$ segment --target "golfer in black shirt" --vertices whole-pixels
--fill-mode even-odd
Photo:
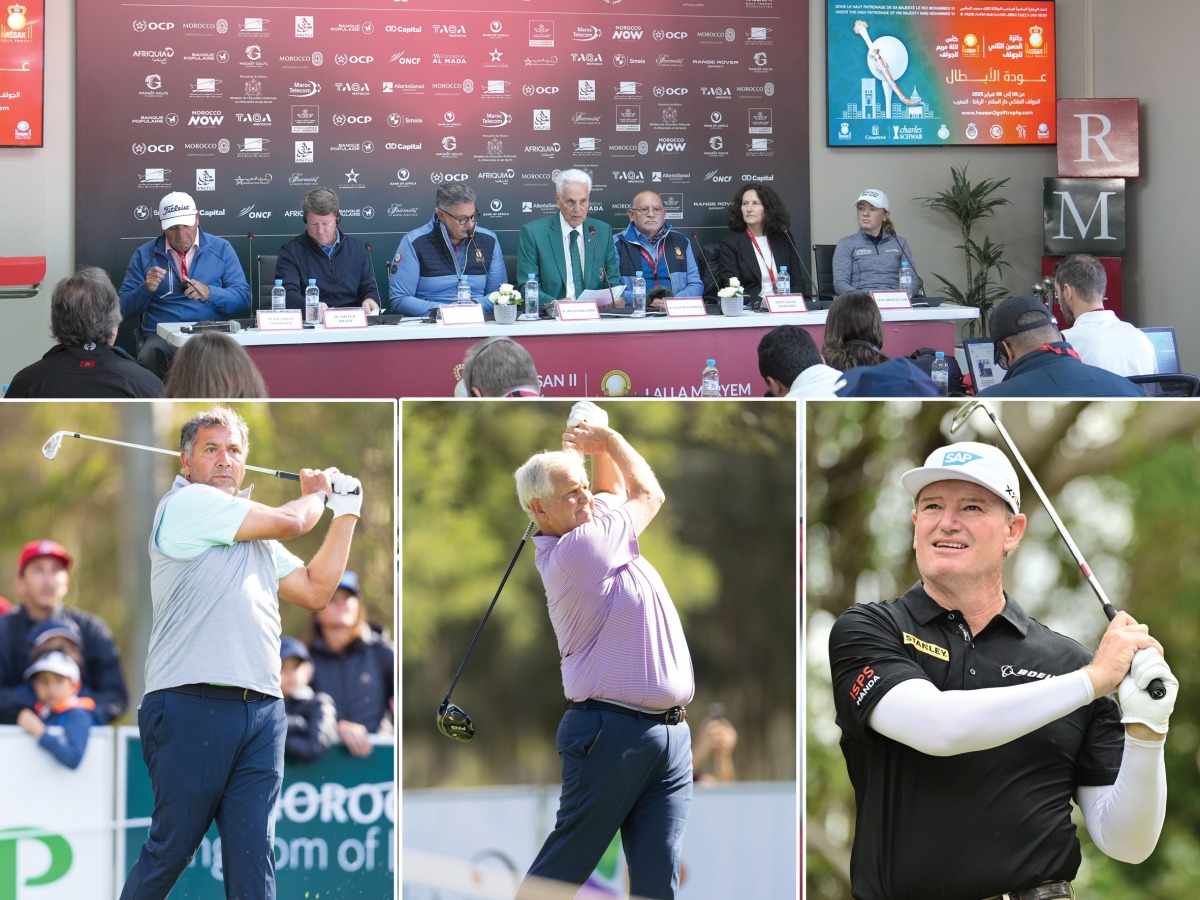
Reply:
[[[1166,786],[1163,746],[1178,685],[1147,628],[1122,612],[1112,621],[1095,654],[1031,618],[1002,590],[1002,565],[1025,531],[1016,472],[1000,449],[968,441],[941,448],[901,479],[913,498],[914,548],[921,581],[896,600],[854,606],[839,617],[830,637],[832,679],[842,748],[856,796],[856,829],[851,862],[852,893],[858,900],[975,900],[1004,897],[1019,900],[1069,899],[1082,856],[1071,818],[1072,799],[1080,806],[1090,835],[1101,851],[1124,862],[1141,862],[1154,850],[1165,814]],[[1155,676],[1163,679],[1169,693],[1159,701],[1143,689]]]

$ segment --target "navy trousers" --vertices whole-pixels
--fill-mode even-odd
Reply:
[[[267,699],[254,702],[208,698],[164,690],[145,694],[138,712],[143,757],[148,768],[155,800],[149,835],[125,882],[120,900],[159,900],[167,897],[215,819],[220,834],[225,895],[230,900],[272,900],[276,897],[274,866],[274,814],[282,782],[286,719],[283,699]]]
[[[678,889],[683,835],[692,796],[693,775],[690,734],[687,724],[667,725],[606,710],[566,710],[557,733],[558,750],[562,760],[563,784],[555,826],[529,870],[528,875],[582,885],[596,866],[619,829],[627,860],[631,894],[655,900],[673,900]]]

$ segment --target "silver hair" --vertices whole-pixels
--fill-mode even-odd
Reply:
[[[467,203],[475,203],[476,195],[472,188],[462,183],[448,183],[439,186],[436,193],[436,205],[438,209],[448,212],[452,207]]]
[[[553,494],[553,475],[557,472],[586,472],[583,456],[576,451],[542,451],[532,456],[514,472],[518,498],[522,511],[533,520],[534,518],[530,505],[533,499],[548,500]]]
[[[180,434],[180,450],[191,457],[198,430],[203,428],[216,427],[226,427],[237,431],[241,439],[243,451],[248,450],[248,426],[244,419],[235,410],[225,407],[214,407],[206,411],[195,414],[182,426]]]
[[[462,377],[467,389],[478,388],[483,397],[501,397],[513,390],[520,388],[539,390],[538,374],[532,356],[522,345],[507,336],[496,336],[477,343],[470,347],[464,359]]]
[[[61,345],[75,347],[89,343],[108,344],[113,331],[122,323],[118,295],[106,271],[97,267],[88,267],[60,280],[55,287],[51,300],[51,334]]]
[[[554,178],[556,196],[561,197],[565,185],[570,184],[580,184],[585,185],[590,194],[592,187],[592,178],[588,173],[580,169],[568,169],[559,171]]]

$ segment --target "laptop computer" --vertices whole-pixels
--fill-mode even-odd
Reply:
[[[976,395],[982,390],[1003,380],[1006,370],[1000,368],[995,361],[995,344],[990,338],[964,338],[963,348],[972,382]]]
[[[1181,373],[1177,343],[1174,327],[1146,327],[1139,329],[1149,337],[1155,349],[1157,365],[1158,374],[1176,374]]]

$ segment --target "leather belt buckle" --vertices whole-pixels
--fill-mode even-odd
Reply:
[[[679,706],[670,708],[665,715],[665,723],[669,725],[676,725],[685,722],[687,718],[687,712],[685,707]]]

